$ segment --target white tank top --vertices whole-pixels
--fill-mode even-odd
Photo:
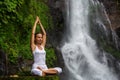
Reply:
[[[33,52],[34,60],[34,64],[41,65],[46,65],[46,51],[45,51],[43,46],[41,46],[42,48],[42,50],[41,50],[36,46],[35,50]]]

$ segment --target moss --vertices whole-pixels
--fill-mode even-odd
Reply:
[[[0,80],[59,80],[59,77],[57,76],[48,76],[44,77],[34,76],[20,76],[18,77],[0,77]]]
[[[115,58],[120,59],[120,51],[111,46],[106,46],[108,47],[104,47],[105,51],[109,53],[115,57]]]
[[[113,56],[118,59],[120,59],[120,53],[119,55],[120,51],[120,50],[118,50],[115,48],[116,47],[112,45],[114,44],[109,44],[104,40],[100,39],[102,40],[99,40],[99,44],[105,51]],[[112,43],[112,42],[111,41],[111,43]]]

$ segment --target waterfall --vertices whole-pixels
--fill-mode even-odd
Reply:
[[[64,43],[62,47],[61,46],[61,50],[64,60],[64,61],[66,68],[66,76],[65,80],[118,80],[118,78],[114,70],[108,66],[108,64],[106,56],[107,53],[105,51],[101,51],[97,44],[97,41],[91,37],[91,27],[93,27],[93,25],[94,24],[90,23],[92,19],[90,19],[91,11],[91,4],[95,6],[95,7],[92,8],[96,8],[97,4],[101,4],[97,1],[93,0],[65,0],[66,8],[66,24],[67,28],[66,32],[64,36]],[[97,17],[93,15],[93,22],[98,23],[96,24],[102,25],[103,30],[105,30],[105,32],[107,32],[107,30],[104,24],[102,23],[105,21],[102,21],[101,16],[97,15]],[[105,35],[106,37],[107,35],[107,33],[104,33]],[[98,11],[97,14],[100,14]],[[93,35],[95,33],[93,32],[92,32]],[[108,21],[109,22],[107,19],[106,22]],[[103,34],[102,32],[101,34]]]

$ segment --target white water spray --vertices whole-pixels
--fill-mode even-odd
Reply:
[[[113,72],[107,65],[106,56],[105,58],[104,53],[101,62],[97,59],[96,55],[101,54],[98,52],[100,52],[96,44],[96,42],[95,40],[91,38],[90,34],[89,21],[89,16],[88,18],[89,12],[89,4],[90,0],[66,0],[67,18],[66,16],[67,28],[69,29],[68,33],[66,33],[69,41],[65,43],[61,49],[62,53],[65,63],[67,70],[68,68],[69,74],[67,71],[68,75],[67,80],[118,80],[114,73]]]

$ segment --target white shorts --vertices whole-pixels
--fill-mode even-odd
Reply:
[[[35,75],[42,76],[42,71],[36,67],[40,67],[42,69],[47,69],[49,68],[45,65],[41,65],[33,64],[32,68],[31,73]],[[58,74],[62,73],[62,68],[58,67],[54,67],[56,68],[52,68],[58,71]]]
[[[32,68],[31,73],[35,75],[42,76],[42,71],[38,69],[33,69]]]
[[[32,68],[31,73],[35,75],[42,76],[42,71],[36,67],[40,67],[42,69],[48,69],[47,65],[41,65],[33,64]]]

